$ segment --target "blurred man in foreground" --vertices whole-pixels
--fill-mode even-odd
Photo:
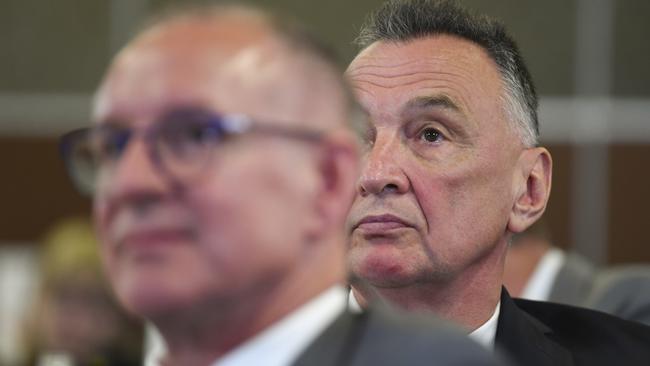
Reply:
[[[361,51],[346,70],[359,100],[372,122],[366,134],[366,147],[361,175],[347,225],[350,240],[348,258],[353,275],[353,296],[362,306],[373,299],[381,299],[410,310],[434,312],[465,327],[471,336],[488,347],[505,348],[520,364],[533,365],[610,364],[645,365],[650,358],[650,329],[596,312],[542,303],[513,301],[502,287],[505,256],[511,236],[526,229],[543,214],[550,193],[551,181],[551,158],[548,150],[537,146],[537,99],[531,78],[515,44],[501,25],[485,17],[474,16],[450,1],[407,0],[387,2],[370,17],[359,38]]]
[[[339,71],[325,53],[303,34],[259,12],[239,7],[215,7],[192,10],[161,19],[141,33],[115,58],[96,96],[93,127],[70,133],[62,139],[62,147],[71,172],[79,185],[94,194],[94,215],[102,243],[101,250],[109,278],[123,306],[156,325],[166,343],[167,353],[162,363],[172,365],[366,365],[428,364],[434,356],[443,364],[488,364],[483,353],[461,338],[428,326],[405,323],[383,311],[357,316],[345,311],[344,223],[358,169],[356,141],[351,125],[352,104]]]

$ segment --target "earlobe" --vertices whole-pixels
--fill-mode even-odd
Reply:
[[[519,163],[523,178],[519,185],[519,191],[510,214],[510,219],[508,225],[508,231],[515,233],[522,232],[534,223],[544,212],[550,195],[552,175],[552,159],[550,153],[544,148],[539,147],[525,150],[521,155]]]

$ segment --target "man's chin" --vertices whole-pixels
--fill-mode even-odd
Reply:
[[[352,277],[355,278],[355,281],[363,286],[370,286],[376,288],[397,288],[407,286],[414,281],[414,275],[404,266],[400,262],[377,260],[367,260],[352,269]]]
[[[411,277],[412,264],[410,267],[407,261],[398,248],[390,246],[379,247],[375,246],[366,246],[368,247],[352,249],[348,254],[348,263],[354,276],[368,283],[388,285],[395,283],[399,283]]]
[[[154,319],[164,317],[174,313],[180,310],[186,309],[191,302],[182,295],[168,289],[151,289],[153,288],[142,289],[132,288],[119,296],[122,304],[129,312],[141,318]]]
[[[164,271],[156,271],[149,268],[130,267],[128,271],[113,279],[114,290],[122,306],[131,313],[139,317],[146,318],[152,318],[161,314],[170,313],[191,303],[195,297],[192,293],[191,288],[188,284],[173,278],[169,278],[170,274]]]

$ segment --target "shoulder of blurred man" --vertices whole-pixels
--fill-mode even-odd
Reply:
[[[591,262],[581,255],[573,252],[566,252],[556,248],[553,250],[560,251],[563,255],[564,259],[562,264],[553,280],[549,294],[546,299],[551,302],[567,304],[577,306],[583,306],[593,288],[596,275],[597,269]]]
[[[511,298],[504,288],[501,299],[501,310],[496,338],[497,347],[511,356],[513,360],[520,364],[533,365],[647,365],[650,358],[650,327],[597,311],[553,303]]]
[[[431,317],[430,315],[407,313],[384,305],[374,304],[362,312],[358,312],[347,310],[309,346],[293,366],[319,365],[370,365],[374,366],[403,365],[470,365],[505,365],[504,361],[469,339],[461,331],[442,321]]]
[[[640,322],[650,326],[650,266],[646,265],[626,265],[624,266],[617,266],[599,271],[597,276],[591,293],[585,302],[585,306],[612,314],[625,319]]]
[[[582,256],[576,253],[567,253],[566,258],[563,264],[554,280],[548,301],[584,307],[601,311],[629,320],[637,321],[650,326],[650,266],[638,264],[634,265],[621,265],[607,268],[599,269]]]

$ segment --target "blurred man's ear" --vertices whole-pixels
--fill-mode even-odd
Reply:
[[[518,193],[510,214],[510,219],[508,225],[509,232],[517,233],[522,232],[530,226],[543,214],[550,195],[552,174],[552,159],[550,153],[544,148],[538,147],[524,150],[521,155],[518,163],[522,174],[523,179],[519,182],[517,187]]]
[[[346,130],[337,132],[327,136],[322,149],[319,153],[319,171],[322,184],[321,189],[317,198],[316,207],[318,213],[321,217],[323,226],[327,227],[329,231],[340,232],[344,225],[345,220],[353,199],[355,183],[358,177],[360,167],[358,143],[354,135]]]

